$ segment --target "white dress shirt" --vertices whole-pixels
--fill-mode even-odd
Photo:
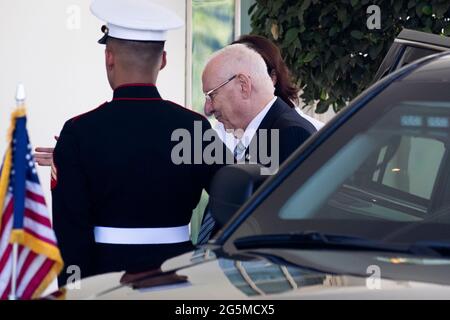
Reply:
[[[250,143],[265,116],[278,97],[274,97],[265,107],[250,123],[244,133],[241,139],[236,139],[232,132],[226,131],[222,123],[218,122],[214,128],[218,134],[221,139],[230,151],[234,151],[240,140],[242,143],[239,149],[243,149],[245,151]],[[307,115],[298,107],[294,109],[304,118],[309,122],[318,130],[325,125],[324,123],[312,117]],[[240,161],[244,153],[245,152],[239,152],[238,157]]]
[[[236,146],[240,143],[240,148],[239,146],[238,151],[236,158],[237,160],[241,160],[245,152],[256,133],[262,121],[278,97],[274,97],[252,120],[247,127],[244,132],[243,136],[239,139],[235,139],[235,144],[232,150],[235,150]]]

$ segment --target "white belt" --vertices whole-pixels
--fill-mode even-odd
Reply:
[[[190,241],[189,225],[184,225],[186,226],[163,228],[123,228],[101,227],[98,226],[94,228],[95,243],[116,244],[165,244],[178,243]]]

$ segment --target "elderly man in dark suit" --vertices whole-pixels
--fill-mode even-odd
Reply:
[[[291,108],[281,99],[274,95],[274,86],[272,80],[268,74],[266,65],[262,57],[255,51],[242,44],[235,44],[226,47],[213,55],[207,64],[203,74],[203,88],[206,97],[205,104],[205,112],[209,115],[214,115],[216,119],[222,123],[227,130],[232,130],[236,138],[234,153],[238,160],[243,159],[267,165],[262,160],[263,153],[260,146],[266,145],[271,158],[277,155],[281,163],[309,137],[316,131],[315,127]],[[272,135],[273,131],[278,134]]]
[[[232,131],[236,139],[234,146],[234,155],[237,160],[262,164],[269,167],[269,173],[277,172],[279,164],[286,160],[290,155],[316,131],[315,127],[291,108],[281,99],[274,95],[275,88],[272,80],[267,71],[267,67],[263,59],[257,52],[242,44],[233,44],[215,53],[208,62],[204,70],[202,78],[205,97],[205,114],[214,115],[217,120],[222,123],[227,131]],[[216,227],[210,214],[206,214],[198,238],[198,244],[204,243],[214,231]]]

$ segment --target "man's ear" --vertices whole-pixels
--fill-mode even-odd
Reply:
[[[240,86],[242,95],[244,99],[248,99],[250,97],[251,93],[252,84],[251,83],[251,79],[250,77],[243,74],[239,74],[241,75],[238,75],[238,79]]]
[[[161,64],[160,69],[160,70],[164,69],[167,64],[167,58],[166,51],[163,51]]]
[[[115,62],[114,56],[112,52],[112,51],[107,48],[105,50],[105,63],[108,70],[112,70],[114,66]]]

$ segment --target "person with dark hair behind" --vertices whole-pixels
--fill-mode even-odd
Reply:
[[[279,97],[292,108],[295,108],[299,102],[298,93],[299,89],[292,83],[290,71],[282,58],[281,53],[278,47],[265,37],[254,35],[242,35],[240,38],[232,43],[233,44],[239,43],[244,44],[259,53],[263,58],[267,66],[267,70],[273,81],[275,86],[275,95]]]
[[[267,66],[267,70],[273,81],[275,88],[275,96],[279,97],[292,108],[296,108],[299,103],[299,89],[293,82],[291,73],[283,59],[280,50],[273,42],[262,36],[256,35],[242,35],[239,39],[233,42],[232,44],[240,43],[245,45],[259,53],[263,58]],[[297,109],[300,115],[311,123],[318,130],[323,126],[322,122],[305,114],[299,109]]]

